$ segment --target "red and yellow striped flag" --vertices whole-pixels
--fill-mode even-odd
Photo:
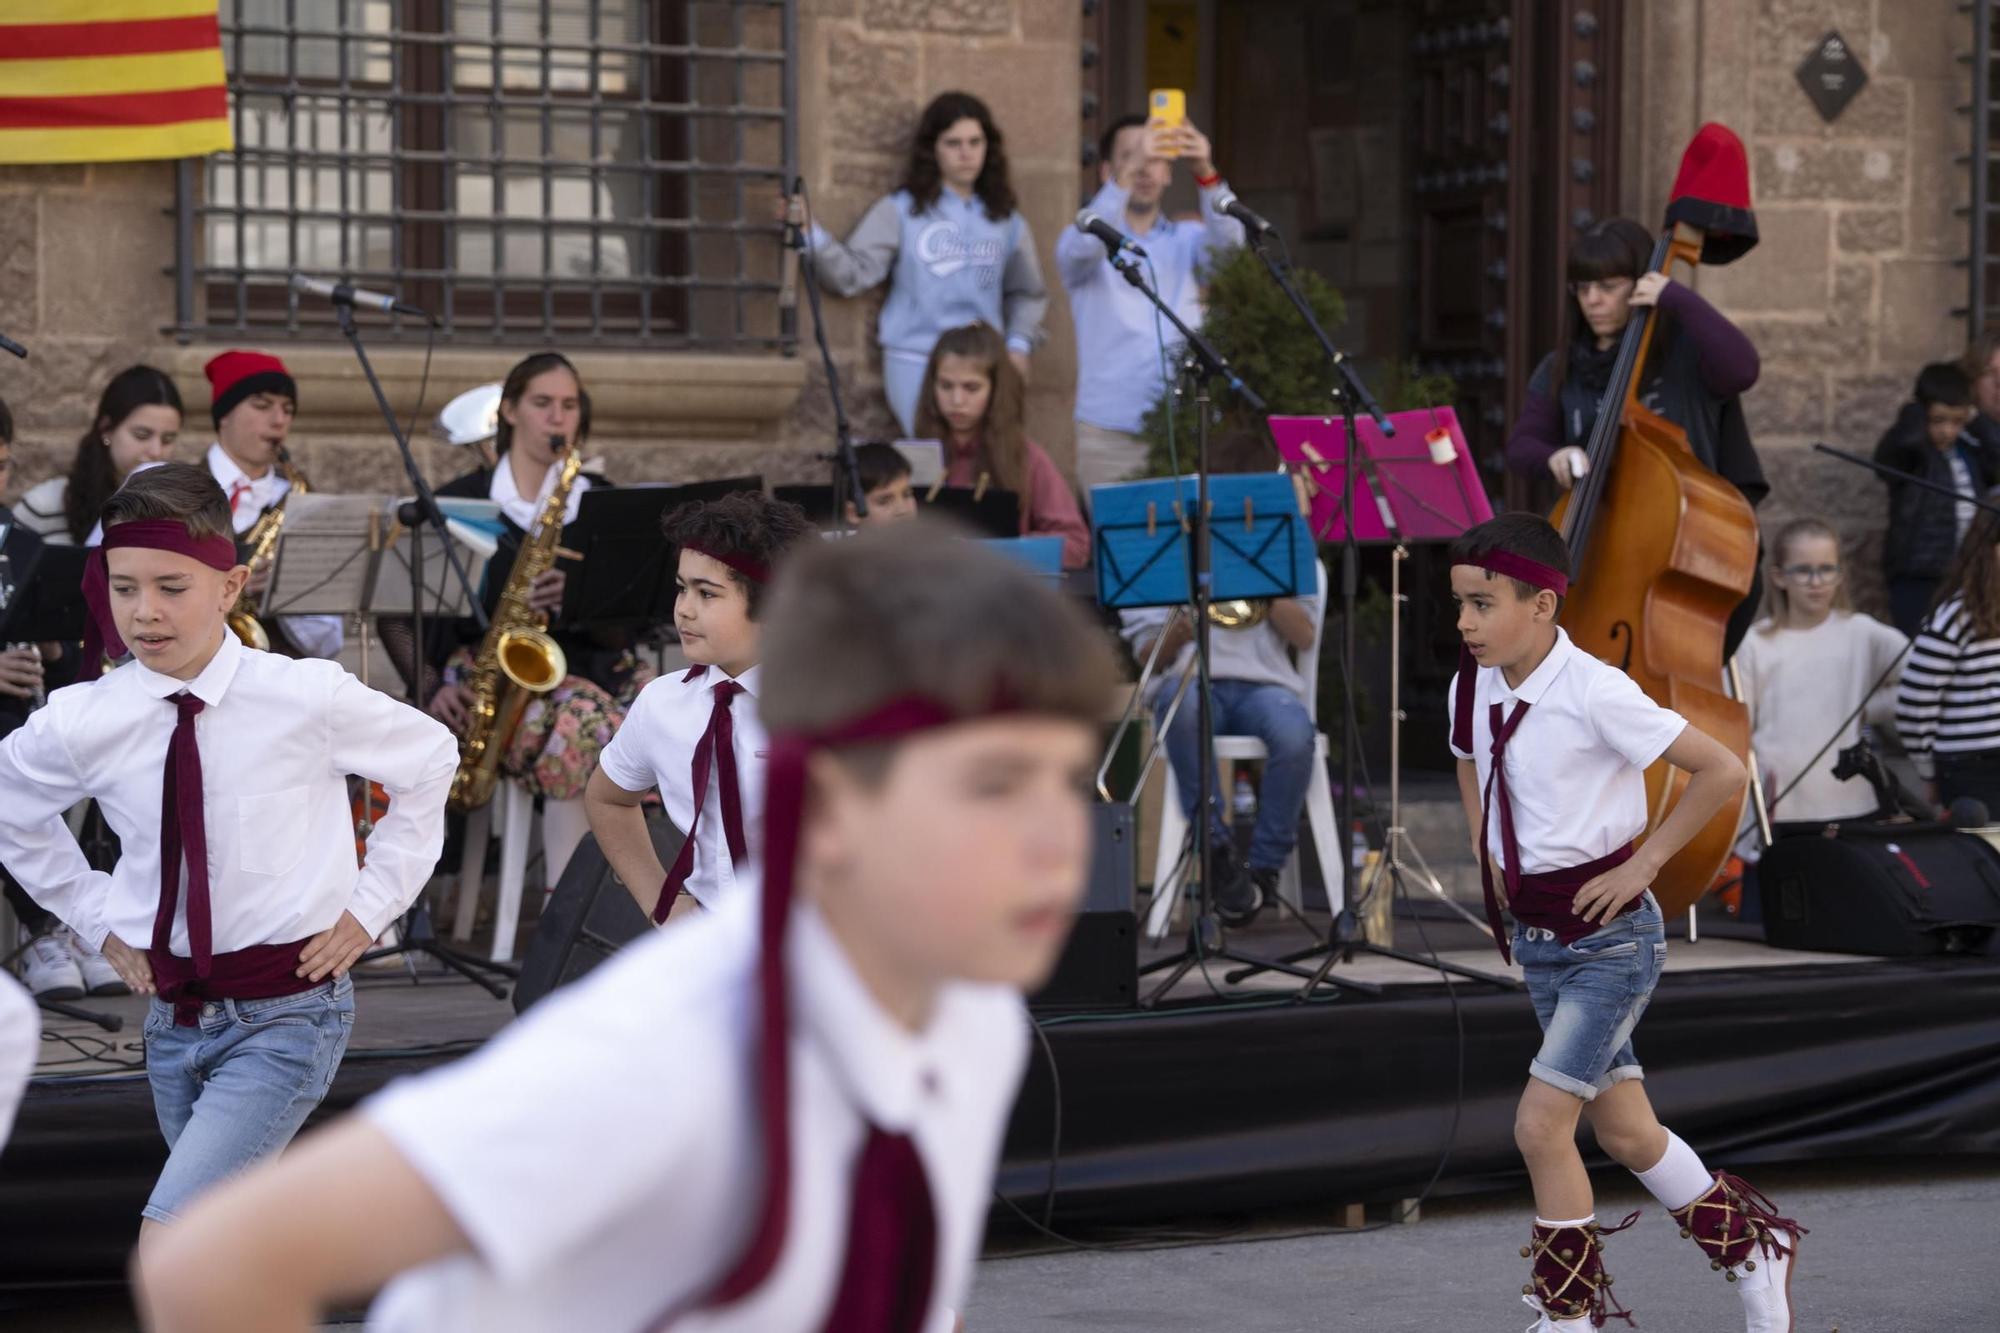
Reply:
[[[0,163],[63,163],[190,157],[230,149],[232,141],[215,0],[0,0]]]

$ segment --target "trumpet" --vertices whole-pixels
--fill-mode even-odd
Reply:
[[[1268,618],[1271,602],[1267,599],[1234,599],[1222,601],[1213,601],[1208,604],[1207,612],[1211,626],[1218,629],[1234,631],[1248,630],[1261,624]]]

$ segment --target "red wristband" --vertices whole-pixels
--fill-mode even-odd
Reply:
[[[1194,179],[1197,186],[1203,189],[1211,188],[1221,182],[1223,178],[1219,172],[1208,176],[1195,176]]]

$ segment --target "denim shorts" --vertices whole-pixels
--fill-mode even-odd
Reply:
[[[1588,1102],[1618,1082],[1644,1077],[1630,1038],[1662,973],[1666,952],[1663,919],[1659,905],[1649,892],[1638,906],[1589,935],[1564,946],[1550,930],[1516,925],[1513,945],[1544,1039],[1529,1068],[1532,1077]]]
[[[158,1122],[171,1152],[142,1215],[157,1222],[173,1222],[196,1196],[261,1159],[282,1150],[328,1092],[347,1045],[355,1016],[352,979],[344,977],[296,994],[265,999],[204,1002],[197,1026],[175,1026],[173,1007],[154,997],[144,1027],[147,1066]]]

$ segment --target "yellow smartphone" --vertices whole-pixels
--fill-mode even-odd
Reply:
[[[1186,124],[1186,100],[1184,91],[1176,88],[1150,90],[1149,96],[1149,118],[1154,126],[1163,129],[1179,129]],[[1169,157],[1177,157],[1178,153],[1169,153]]]

